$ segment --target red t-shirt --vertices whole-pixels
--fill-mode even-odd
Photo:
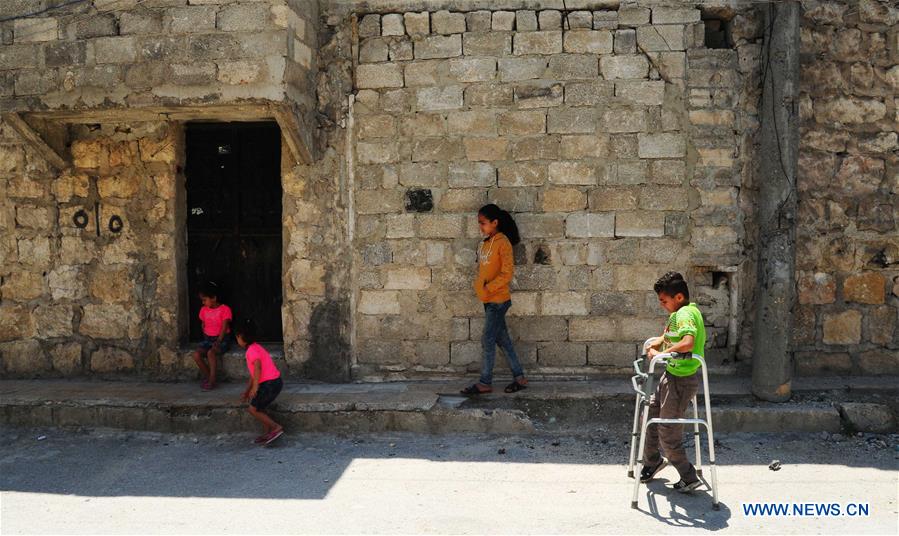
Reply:
[[[252,343],[247,347],[246,354],[246,363],[251,376],[253,375],[254,369],[254,362],[258,360],[261,364],[261,371],[259,383],[279,378],[280,374],[273,361],[270,354],[258,343]]]
[[[203,333],[208,336],[215,337],[219,336],[222,331],[225,320],[232,320],[232,311],[227,305],[221,304],[214,308],[206,307],[202,307],[199,313],[199,317],[203,325]],[[231,331],[229,329],[226,333]]]

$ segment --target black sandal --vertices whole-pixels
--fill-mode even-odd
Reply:
[[[504,390],[505,393],[514,393],[527,388],[527,384],[523,384],[515,380],[507,386]]]
[[[464,395],[469,396],[492,393],[492,389],[483,390],[479,389],[478,384],[472,384],[472,385],[461,390],[460,393]]]

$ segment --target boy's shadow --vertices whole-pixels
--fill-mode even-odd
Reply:
[[[731,512],[728,506],[719,500],[719,510],[714,510],[712,506],[711,486],[704,476],[700,477],[705,485],[692,493],[679,493],[671,488],[668,479],[656,479],[646,485],[646,497],[649,508],[645,510],[638,506],[638,510],[659,520],[670,526],[697,528],[713,531],[721,530],[729,526],[728,521],[731,516]],[[668,512],[662,512],[659,508],[666,508],[666,501]]]

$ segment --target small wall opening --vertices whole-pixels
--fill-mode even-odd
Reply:
[[[704,43],[707,48],[714,49],[733,49],[735,45],[732,33],[732,18],[728,14],[712,10],[703,10],[702,15],[702,20],[705,26]]]

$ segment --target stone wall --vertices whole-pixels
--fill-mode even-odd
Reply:
[[[12,376],[45,375],[112,375],[124,373],[166,377],[183,365],[176,351],[184,320],[177,298],[186,294],[179,280],[184,260],[181,228],[185,201],[177,166],[181,159],[180,127],[163,122],[74,128],[73,168],[59,175],[28,150],[8,125],[0,122],[0,225],[5,231],[0,240],[0,356],[5,374]]]
[[[801,135],[797,269],[800,302],[796,312],[796,370],[797,374],[899,373],[899,233],[896,226],[899,215],[899,98],[899,8],[893,2],[861,1],[803,1]]]
[[[314,129],[318,3],[312,0],[257,0],[238,2],[225,0],[94,0],[47,12],[45,15],[0,23],[0,110],[11,111],[132,109],[198,105],[285,102],[295,106],[302,124],[301,137]],[[48,3],[41,0],[14,0],[0,5],[0,19],[38,11]]]
[[[661,331],[664,321],[651,285],[665,270],[678,269],[687,273],[696,299],[707,312],[711,361],[719,371],[733,370],[742,312],[730,308],[733,287],[746,271],[746,194],[740,189],[750,171],[745,154],[755,125],[752,74],[757,73],[758,25],[753,13],[724,12],[735,24],[736,48],[706,50],[700,10],[648,2],[623,4],[617,9],[420,12],[358,14],[355,123],[356,296],[357,374],[362,376],[458,374],[479,366],[483,312],[471,289],[478,238],[475,215],[479,206],[492,201],[513,212],[521,230],[509,323],[524,363],[532,372],[568,375],[624,371],[636,355],[637,341]]]

